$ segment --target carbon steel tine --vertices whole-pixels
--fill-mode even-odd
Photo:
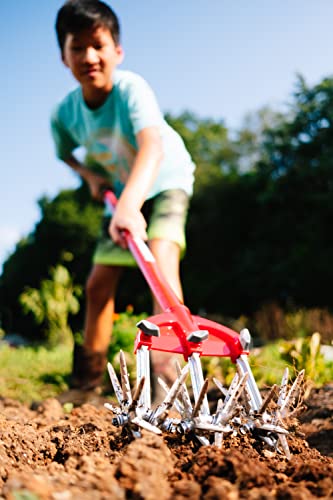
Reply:
[[[239,382],[240,376],[238,373],[236,373],[233,378],[230,385],[226,395],[225,397],[224,404],[226,404],[229,400],[231,396],[234,392]]]
[[[203,373],[200,359],[200,355],[198,353],[194,353],[188,358],[188,362],[190,369],[191,380],[194,397],[195,402],[197,402],[202,387],[204,383]],[[208,400],[205,394],[201,407],[201,413],[206,415],[210,415]]]
[[[248,374],[244,373],[238,383],[234,388],[233,391],[228,400],[224,405],[218,414],[216,414],[216,418],[215,420],[216,424],[220,424],[220,423],[224,424],[228,421],[234,410],[235,406],[243,391],[247,382]]]
[[[175,370],[176,368],[177,377],[179,377],[181,373],[181,367],[179,362],[178,359],[175,359]]]
[[[216,422],[216,418],[218,414],[222,411],[223,407],[223,403],[222,399],[218,399],[216,410],[216,412],[212,420],[212,423],[215,424]]]
[[[204,399],[207,393],[208,387],[208,379],[205,379],[204,383],[202,387],[197,400],[193,409],[191,418],[193,419],[199,415]]]
[[[166,382],[161,378],[159,377],[158,376],[157,380],[160,386],[162,387],[166,394],[168,393],[170,389]],[[180,401],[176,398],[174,404],[175,407],[180,414],[181,415],[183,415],[184,411],[184,408]],[[181,391],[181,388],[180,389]]]
[[[228,391],[219,380],[214,377],[213,376],[213,381],[218,388],[222,393],[224,396],[225,397],[227,396],[228,392]]]
[[[172,407],[176,398],[181,385],[185,380],[187,376],[189,369],[188,365],[184,365],[186,366],[182,369],[180,377],[176,379],[165,398],[162,402],[156,409],[154,413],[154,417],[158,419],[163,414]]]
[[[247,355],[240,355],[236,361],[237,366],[241,374],[247,373],[248,377],[246,386],[250,397],[252,410],[257,413],[262,405],[262,399],[259,390],[248,361]]]
[[[123,405],[123,392],[117,376],[115,371],[111,363],[108,363],[107,366],[108,371],[113,388],[118,401],[121,406]]]
[[[170,388],[166,382],[160,377],[159,378],[158,376],[157,381],[167,395],[168,391],[169,393]]]
[[[214,437],[214,445],[219,448],[222,448],[223,440],[223,433],[221,432],[215,432]]]
[[[132,423],[142,428],[159,435],[160,434],[162,434],[162,432],[159,428],[144,420],[138,417],[136,417],[130,421],[132,422]]]
[[[210,444],[209,439],[203,436],[202,436],[195,434],[195,436],[200,443],[205,446],[209,446]]]
[[[288,367],[286,367],[283,375],[280,387],[278,400],[277,404],[279,408],[281,408],[285,400],[287,393],[287,389],[289,377],[289,371]]]
[[[258,413],[261,414],[263,414],[266,410],[271,400],[273,399],[277,386],[275,383],[271,388],[268,394],[262,404],[261,408],[260,408]]]
[[[121,409],[118,407],[116,407],[109,403],[104,403],[104,407],[116,414],[118,415],[122,413]]]
[[[222,448],[223,440],[223,432],[215,432],[214,435],[214,445],[219,448]],[[222,410],[223,406],[223,402],[222,399],[219,399],[217,403],[216,412],[213,419],[213,424],[216,424],[216,416],[218,412]]]
[[[126,361],[125,355],[123,351],[121,349],[120,354],[120,362],[121,384],[122,388],[124,401],[131,405],[132,399],[132,397],[130,383],[129,378]]]
[[[270,432],[274,432],[278,434],[288,435],[290,433],[285,428],[272,424],[265,423],[263,424],[256,425],[257,428],[263,430]]]
[[[150,389],[151,391],[150,374],[150,363],[149,350],[147,346],[143,346],[137,350],[136,354],[137,362],[137,387],[140,383],[140,381],[144,376],[145,382],[140,398],[139,404],[145,408],[149,409],[151,405],[151,396]]]
[[[193,409],[191,401],[185,381],[181,386],[180,390],[179,395],[182,401],[184,409],[184,419],[189,418],[192,413]],[[179,377],[181,373],[181,368],[180,364],[176,358],[175,363],[175,365],[178,378]]]
[[[289,412],[290,408],[294,403],[301,383],[304,377],[305,371],[304,369],[300,371],[286,397],[281,407],[280,412],[281,417],[283,418],[287,416]]]
[[[287,460],[289,460],[291,459],[291,455],[288,443],[285,435],[278,434],[278,441],[282,448]]]
[[[199,423],[195,423],[195,429],[208,431],[216,433],[219,432],[223,432],[224,430],[221,426],[209,423],[201,422],[197,422]],[[227,429],[228,428],[224,429],[227,430]]]
[[[145,377],[142,377],[140,380],[138,385],[133,395],[132,401],[128,409],[128,412],[135,411],[135,410],[137,407],[143,390],[145,382]]]

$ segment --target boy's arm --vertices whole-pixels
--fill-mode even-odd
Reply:
[[[86,181],[89,187],[91,195],[94,199],[101,200],[102,192],[102,188],[109,185],[111,187],[109,182],[105,178],[94,173],[87,168],[72,155],[63,161],[68,165],[68,166],[78,174],[79,174],[82,179]]]
[[[120,197],[110,225],[110,235],[115,242],[125,248],[126,244],[121,233],[125,229],[129,230],[133,236],[137,236],[143,239],[147,240],[146,227],[146,222],[141,212],[141,208],[152,185],[158,172],[159,166],[163,156],[161,138],[157,127],[146,127],[137,133],[138,151],[133,164],[130,175]]]

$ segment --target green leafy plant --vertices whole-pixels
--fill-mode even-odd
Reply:
[[[59,343],[70,344],[73,342],[73,333],[68,322],[69,314],[73,315],[78,313],[80,305],[78,299],[82,292],[82,286],[74,285],[70,274],[64,266],[60,264],[50,270],[50,279],[46,279],[41,281],[39,289],[27,287],[19,296],[19,300],[23,308],[24,314],[32,313],[37,324],[44,324],[44,331],[48,345],[53,346]]]
[[[321,336],[317,331],[310,336],[303,338],[299,338],[293,341],[281,342],[279,348],[282,359],[286,361],[290,365],[294,366],[296,371],[300,371],[301,369],[305,369],[305,377],[314,384],[318,385],[328,380],[332,377],[333,366],[326,362],[321,352]]]

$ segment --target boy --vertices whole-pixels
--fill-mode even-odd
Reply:
[[[107,185],[115,192],[119,200],[114,214],[107,228],[108,238],[102,238],[97,245],[93,260],[93,265],[86,287],[87,304],[84,331],[84,342],[82,346],[75,346],[71,387],[86,390],[96,389],[102,381],[107,361],[107,351],[110,340],[116,290],[123,266],[135,265],[122,236],[122,231],[127,228],[133,235],[147,240],[159,266],[178,296],[182,299],[182,290],[179,275],[179,261],[185,246],[184,230],[189,198],[192,192],[194,165],[180,137],[164,120],[153,93],[147,83],[139,76],[131,72],[116,70],[124,56],[120,41],[120,31],[118,19],[112,9],[103,2],[95,0],[68,0],[58,12],[56,23],[56,32],[63,62],[79,83],[79,87],[68,94],[55,110],[52,116],[51,125],[57,155],[86,181],[94,198],[101,199],[101,189]],[[169,367],[164,357],[155,352],[154,371],[158,374],[167,375]],[[87,154],[82,164],[74,155],[74,150],[83,145]],[[151,210],[149,227],[141,210]],[[159,308],[154,304],[155,313]]]

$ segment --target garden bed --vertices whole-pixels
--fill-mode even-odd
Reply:
[[[313,391],[299,417],[299,424],[287,438],[292,456],[289,462],[284,456],[265,448],[261,442],[253,439],[251,435],[225,438],[222,449],[203,447],[184,437],[143,433],[142,439],[134,440],[120,429],[112,426],[112,413],[100,405],[85,404],[66,414],[57,399],[47,399],[33,410],[26,405],[10,399],[0,399],[0,498],[20,500],[123,499],[220,499],[286,499],[333,498],[333,384]]]

